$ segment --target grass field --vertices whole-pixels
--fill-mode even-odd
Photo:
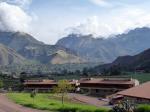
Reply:
[[[125,73],[124,75],[110,76],[102,76],[102,78],[115,77],[126,77],[130,78],[137,79],[141,82],[139,83],[143,83],[149,81],[150,81],[150,73],[139,73],[127,72],[129,73]]]
[[[43,110],[49,110],[51,112],[108,112],[108,109],[102,108],[98,108],[96,107],[83,104],[81,104],[74,102],[66,100],[63,107],[62,103],[61,105],[61,101],[54,97],[50,94],[37,94],[35,98],[34,97],[34,101],[33,98],[31,98],[29,93],[9,93],[7,94],[9,98],[13,100],[15,102],[22,105],[29,107],[38,109]]]
[[[137,79],[141,82],[139,83],[143,83],[149,81],[150,81],[150,73],[127,73],[126,77],[127,76],[135,79]]]
[[[149,81],[150,81],[150,73],[126,73],[128,74],[123,76],[129,77],[135,79],[137,79],[141,82],[139,83],[143,83]]]

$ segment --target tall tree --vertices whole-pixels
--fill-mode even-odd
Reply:
[[[74,89],[74,87],[68,82],[70,81],[64,80],[60,80],[59,82],[58,80],[58,85],[53,88],[54,93],[58,93],[61,94],[61,100],[63,106],[64,104],[64,96],[70,91]]]
[[[34,89],[30,94],[30,96],[33,100],[33,105],[34,103],[34,99],[37,93],[36,89],[35,91]]]

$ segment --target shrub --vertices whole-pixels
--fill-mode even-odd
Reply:
[[[140,107],[139,105],[135,111],[136,112],[150,112],[150,105],[140,105]]]

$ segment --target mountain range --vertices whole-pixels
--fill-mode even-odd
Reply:
[[[104,70],[110,70],[115,69],[131,71],[140,70],[150,71],[150,48],[136,55],[132,56],[129,55],[125,56],[121,56],[116,59],[116,60],[111,63],[97,66],[91,69],[92,70],[98,72],[102,72]]]
[[[4,65],[17,64],[23,64],[23,63],[28,61],[25,59],[25,58],[20,55],[16,53],[17,52],[1,44],[0,45],[0,65]]]
[[[100,38],[95,38],[91,35],[72,34],[68,35],[68,36],[63,38],[59,40],[56,44],[57,45],[67,48],[74,51],[80,56],[85,59],[91,62],[100,62],[109,63],[115,60],[118,56],[133,55],[134,55],[143,51],[149,48],[150,48],[150,28],[144,27],[142,28],[137,28],[128,32],[126,32],[126,33],[113,36],[106,38],[98,37]]]
[[[19,60],[20,59],[18,57],[24,57],[22,58],[25,59],[29,61],[33,61],[38,63],[47,64],[57,64],[74,63],[81,63],[82,61],[82,59],[75,54],[75,53],[68,49],[63,47],[61,47],[57,45],[50,45],[44,44],[44,43],[37,40],[33,37],[30,35],[26,33],[20,32],[0,32],[0,43],[4,45],[0,47],[3,48],[10,54],[12,54],[13,53],[8,50],[10,49],[16,52],[13,52],[17,57],[15,57],[18,58],[17,60]],[[4,59],[6,57],[1,58],[0,56],[2,62]],[[6,65],[6,62],[5,64],[1,63],[1,65]],[[13,58],[11,59],[15,61],[16,59]],[[8,49],[6,49],[5,47],[10,48]],[[5,55],[1,52],[1,54]],[[10,59],[5,59],[8,60]],[[7,64],[9,64],[8,62]]]
[[[117,57],[121,56],[132,55],[130,56],[135,55],[149,48],[150,48],[150,28],[145,27],[141,28],[137,28],[133,30],[131,30],[123,34],[112,36],[108,38],[104,38],[100,37],[95,39],[92,35],[72,34],[60,39],[55,45],[49,45],[37,40],[32,36],[29,34],[22,32],[4,32],[0,31],[0,65],[7,65],[15,63],[18,64],[26,63],[30,62],[42,64],[61,64],[74,63],[78,64],[83,63],[110,63],[114,61]]]

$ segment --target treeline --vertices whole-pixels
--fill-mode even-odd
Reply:
[[[69,71],[70,72],[75,72],[77,70],[82,70],[84,68],[89,68],[94,67],[100,64],[101,63],[84,63],[82,64],[33,64],[17,65],[12,65],[4,66],[0,66],[0,71],[3,72],[9,72],[13,73],[11,72],[18,74],[25,71],[25,72],[29,72],[34,74],[43,73],[43,74],[48,73],[56,73],[54,72],[60,73],[65,70]]]

